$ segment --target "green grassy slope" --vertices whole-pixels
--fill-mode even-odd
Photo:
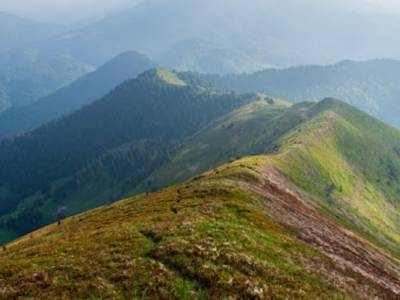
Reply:
[[[387,286],[378,281],[375,285],[364,272],[365,266],[356,260],[357,270],[352,264],[344,268],[336,262],[337,257],[345,259],[346,246],[351,253],[361,250],[357,247],[352,250],[353,244],[331,245],[337,252],[336,257],[331,257],[324,249],[301,237],[295,229],[279,222],[272,209],[284,208],[277,202],[268,206],[274,198],[256,193],[252,188],[259,187],[267,189],[263,184],[263,172],[270,158],[264,156],[244,159],[218,168],[193,181],[152,194],[145,194],[69,218],[61,222],[42,229],[6,246],[0,253],[0,297],[10,297],[52,299],[56,298],[77,299],[131,298],[136,299],[227,299],[231,297],[250,299],[344,299],[374,297],[378,299],[391,299],[400,285],[393,277],[400,267],[364,241],[349,236],[339,228],[335,229],[337,235],[351,240],[354,245],[361,244],[363,251],[359,255],[375,268],[370,273],[373,279],[379,274]],[[313,214],[312,210],[303,210],[298,217]],[[279,199],[284,193],[278,190],[274,193]]]
[[[328,259],[261,213],[260,207],[253,195],[237,187],[229,180],[214,179],[191,183],[147,196],[141,196],[120,202],[64,221],[59,225],[53,225],[7,246],[6,250],[0,253],[0,297],[34,297],[44,299],[60,298],[95,299],[113,298],[118,299],[192,299],[225,298],[239,295],[246,298],[258,298],[273,294],[278,297],[344,299],[344,294],[313,270],[307,270],[307,266],[314,264],[330,264]]]
[[[383,244],[393,250],[396,254],[400,254],[399,210],[400,166],[399,148],[400,144],[400,132],[337,100],[328,99],[316,105],[312,109],[315,116],[285,136],[278,142],[279,154],[275,156],[274,160],[281,171],[292,182],[320,202],[322,208],[327,210],[342,222],[364,234],[379,244]]]
[[[319,204],[321,210],[327,211],[330,216],[367,237],[372,241],[389,248],[396,253],[400,253],[400,237],[398,229],[400,217],[399,203],[400,179],[400,135],[399,131],[338,100],[327,99],[317,104],[307,103],[291,106],[278,102],[272,105],[264,100],[252,103],[232,113],[209,128],[205,129],[175,154],[172,159],[145,181],[136,191],[144,190],[150,185],[157,188],[167,186],[191,178],[204,171],[238,157],[270,152],[272,165],[290,181]]]

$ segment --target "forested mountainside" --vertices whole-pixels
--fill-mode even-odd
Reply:
[[[140,74],[145,71],[156,67],[156,63],[136,52],[130,51],[119,55],[100,67],[95,71],[83,76],[69,85],[29,105],[10,109],[0,115],[0,138],[26,132],[34,129],[45,123],[62,117],[91,103],[107,94],[117,86],[126,80],[135,78]]]
[[[163,163],[183,141],[218,118],[255,98],[255,94],[237,95],[233,93],[220,93],[197,86],[188,85],[173,73],[159,69],[142,73],[137,79],[127,81],[103,98],[66,117],[21,136],[0,141],[0,183],[1,223],[4,230],[0,235],[4,240],[55,220],[61,216],[73,214],[117,199],[125,192],[124,188],[131,187],[142,180]]]
[[[113,297],[118,299],[141,298],[215,299],[226,297],[257,299],[274,298],[327,299],[397,299],[400,295],[400,268],[399,203],[396,197],[399,184],[399,132],[340,101],[327,99],[317,104],[307,103],[286,108],[289,118],[284,117],[282,102],[272,118],[281,119],[274,124],[286,124],[295,117],[301,122],[293,122],[293,127],[274,139],[267,154],[243,158],[213,169],[191,180],[155,193],[140,195],[75,216],[44,228],[5,246],[0,253],[0,284],[5,287],[0,290],[2,297],[34,297],[44,299]],[[232,136],[232,131],[252,129],[255,123],[245,119],[271,115],[256,109],[251,113],[251,104],[241,113],[235,113],[193,139],[192,146],[215,136]],[[225,126],[228,119],[239,121],[233,127]],[[186,152],[173,159],[175,164]],[[269,139],[271,135],[267,130],[265,137]]]

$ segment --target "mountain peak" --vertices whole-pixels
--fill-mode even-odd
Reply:
[[[317,103],[318,106],[327,108],[340,106],[347,105],[344,101],[335,98],[329,97],[322,99],[321,101]],[[349,104],[348,106],[350,106]]]
[[[119,54],[112,59],[111,58],[110,62],[118,60],[139,59],[137,58],[142,59],[149,60],[146,56],[136,51],[132,50],[128,51],[126,51]]]
[[[156,68],[143,73],[139,76],[139,79],[143,79],[147,80],[151,79],[159,81],[169,85],[178,86],[187,86],[187,83],[178,77],[177,73],[164,69],[160,68]]]
[[[143,69],[150,69],[156,67],[157,64],[145,56],[138,52],[134,51],[127,51],[121,53],[113,58],[98,69],[100,71],[106,71],[110,69],[113,70],[117,68],[123,69],[127,69],[136,68],[139,66],[143,66]]]
[[[319,102],[314,105],[313,110],[314,113],[319,113],[325,111],[329,111],[329,110],[338,112],[340,111],[357,110],[356,108],[344,102],[344,101],[329,97],[330,98],[325,98]]]

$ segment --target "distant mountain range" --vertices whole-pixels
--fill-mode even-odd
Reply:
[[[230,73],[234,71],[244,72],[254,71],[254,61],[260,66],[284,67],[314,63],[323,64],[331,63],[344,59],[368,59],[380,57],[390,57],[399,59],[398,39],[395,29],[400,25],[398,18],[389,14],[382,14],[374,12],[357,14],[343,8],[335,2],[321,6],[308,0],[299,0],[294,4],[287,0],[283,2],[255,0],[249,6],[246,0],[210,0],[201,2],[196,0],[146,0],[135,6],[78,29],[68,31],[53,38],[38,48],[42,51],[50,50],[55,53],[65,53],[84,63],[97,67],[123,51],[135,50],[155,60],[165,55],[172,61],[184,65],[190,57],[199,56],[199,49],[205,52],[205,57],[213,57]],[[211,60],[209,64],[199,63],[206,73],[216,70]],[[197,41],[195,46],[181,46],[192,40]],[[220,48],[227,49],[226,54],[221,54]],[[213,7],[205,12],[203,7]],[[172,49],[179,49],[175,56]],[[240,58],[236,63],[231,57]],[[359,34],[360,30],[369,34]],[[320,42],[316,48],[315,41]]]
[[[4,13],[0,13],[0,114],[8,108],[26,105],[48,94],[78,78],[94,68],[64,52],[57,53],[50,50],[48,51],[39,50],[40,48],[50,44],[51,39],[68,29],[53,24],[41,23]]]
[[[357,107],[392,125],[400,128],[400,110],[399,106],[400,100],[400,61],[394,60],[373,60],[364,62],[346,61],[337,64],[325,66],[310,66],[294,67],[286,69],[271,69],[249,74],[220,76],[216,75],[208,75],[190,74],[180,75],[189,80],[206,85],[239,92],[259,91],[267,94],[296,102],[307,101],[317,101],[327,96],[342,99],[348,103]]]
[[[157,59],[162,66],[181,71],[193,71],[201,73],[221,74],[240,73],[244,71],[249,72],[259,71],[261,69],[267,68],[268,64],[262,62],[253,56],[248,54],[244,51],[237,48],[233,48],[225,47],[215,42],[209,41],[202,39],[188,39],[177,43],[160,55]]]
[[[214,12],[203,13],[201,2],[176,0],[171,1],[153,0],[144,2],[123,12],[112,15],[92,24],[74,30],[54,29],[48,23],[32,27],[33,31],[37,26],[37,41],[28,41],[11,52],[5,52],[0,57],[0,112],[8,108],[24,106],[44,97],[69,84],[123,52],[135,50],[151,58],[161,66],[182,71],[195,71],[206,74],[215,73],[222,74],[252,72],[274,66],[298,65],[308,61],[328,62],[344,57],[340,52],[351,53],[346,57],[352,57],[352,43],[343,41],[344,49],[333,47],[338,44],[329,30],[322,37],[307,19],[298,24],[287,21],[291,14],[297,15],[299,6],[294,4],[293,11],[288,11],[284,21],[277,20],[273,12],[282,8],[259,9],[266,6],[256,2],[246,11],[240,11],[241,1],[218,0],[213,2]],[[387,60],[355,63],[345,62],[329,67],[307,66],[288,69],[268,69],[255,74],[229,77],[220,80],[220,86],[244,90],[258,90],[294,101],[317,100],[330,96],[342,99],[388,122],[397,126],[397,113],[386,109],[397,97],[396,82],[398,62]],[[292,32],[299,27],[309,30],[311,39],[317,38],[324,46],[319,47],[318,54],[324,56],[317,58],[310,41],[297,41]],[[367,23],[364,28],[371,28],[371,39],[380,40],[384,36],[378,34],[383,28]],[[374,43],[374,47],[365,47],[365,52],[371,51],[361,57],[375,57],[380,43]],[[340,12],[343,23],[350,22],[350,13]],[[42,26],[46,27],[49,34],[40,34]],[[352,32],[344,37],[352,42]],[[252,23],[256,28],[248,27],[250,15]],[[228,15],[236,16],[234,25]],[[22,22],[16,17],[13,23]],[[15,24],[16,33],[21,28]],[[23,35],[29,35],[29,31],[25,31]],[[322,57],[332,57],[329,61]],[[232,85],[240,81],[238,87]]]
[[[0,114],[8,108],[25,106],[59,89],[93,70],[93,67],[85,64],[66,54],[48,54],[38,53],[35,49],[26,49],[4,53],[0,57]]]
[[[56,119],[66,115],[87,105],[102,97],[126,80],[135,78],[141,73],[145,71],[156,67],[156,64],[145,57],[135,52],[126,52],[119,55],[93,72],[83,76],[69,85],[29,105],[10,109],[0,116],[0,138],[26,132],[34,129],[45,123]]]
[[[60,25],[43,23],[27,19],[3,12],[0,11],[0,53],[2,54],[8,51],[34,45],[35,43],[42,42],[47,39],[53,38],[56,34],[60,34],[67,29]]]
[[[334,65],[322,66],[310,66],[294,67],[286,69],[268,69],[253,73],[237,75],[211,75],[189,72],[177,74],[180,78],[193,84],[241,93],[253,93],[258,91],[272,96],[296,102],[309,101],[318,101],[326,96],[342,99],[348,103],[396,127],[400,127],[400,111],[396,108],[399,100],[400,90],[397,76],[400,72],[400,61],[392,60],[372,60],[363,62],[345,61]],[[41,99],[35,101],[31,104],[9,110],[0,117],[0,138],[29,131],[47,122],[63,116],[101,97],[126,79],[133,78],[143,71],[154,68],[157,64],[144,56],[134,52],[127,52],[111,60],[94,72],[83,76],[71,84]],[[23,90],[17,88],[15,92],[26,95],[26,85]],[[183,64],[181,69],[187,69]]]

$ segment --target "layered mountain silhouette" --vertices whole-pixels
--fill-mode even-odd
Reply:
[[[67,85],[89,72],[94,70],[94,67],[87,64],[67,53],[41,52],[34,48],[24,47],[25,48],[6,52],[1,54],[0,59],[0,114],[9,108],[26,106],[41,98],[46,96]]]
[[[47,40],[52,38],[58,34],[62,33],[65,29],[61,26],[53,24],[44,23],[27,19],[8,13],[0,11],[0,38],[1,42],[0,49],[0,53],[2,53],[20,48],[26,46],[30,46],[33,44]]]
[[[0,137],[4,137],[22,133],[32,130],[47,122],[57,119],[81,108],[95,101],[102,97],[124,81],[134,78],[141,73],[152,68],[156,67],[156,63],[135,52],[126,52],[119,55],[99,68],[95,71],[84,76],[76,81],[44,98],[40,99],[29,105],[23,107],[11,109],[0,115]]]

